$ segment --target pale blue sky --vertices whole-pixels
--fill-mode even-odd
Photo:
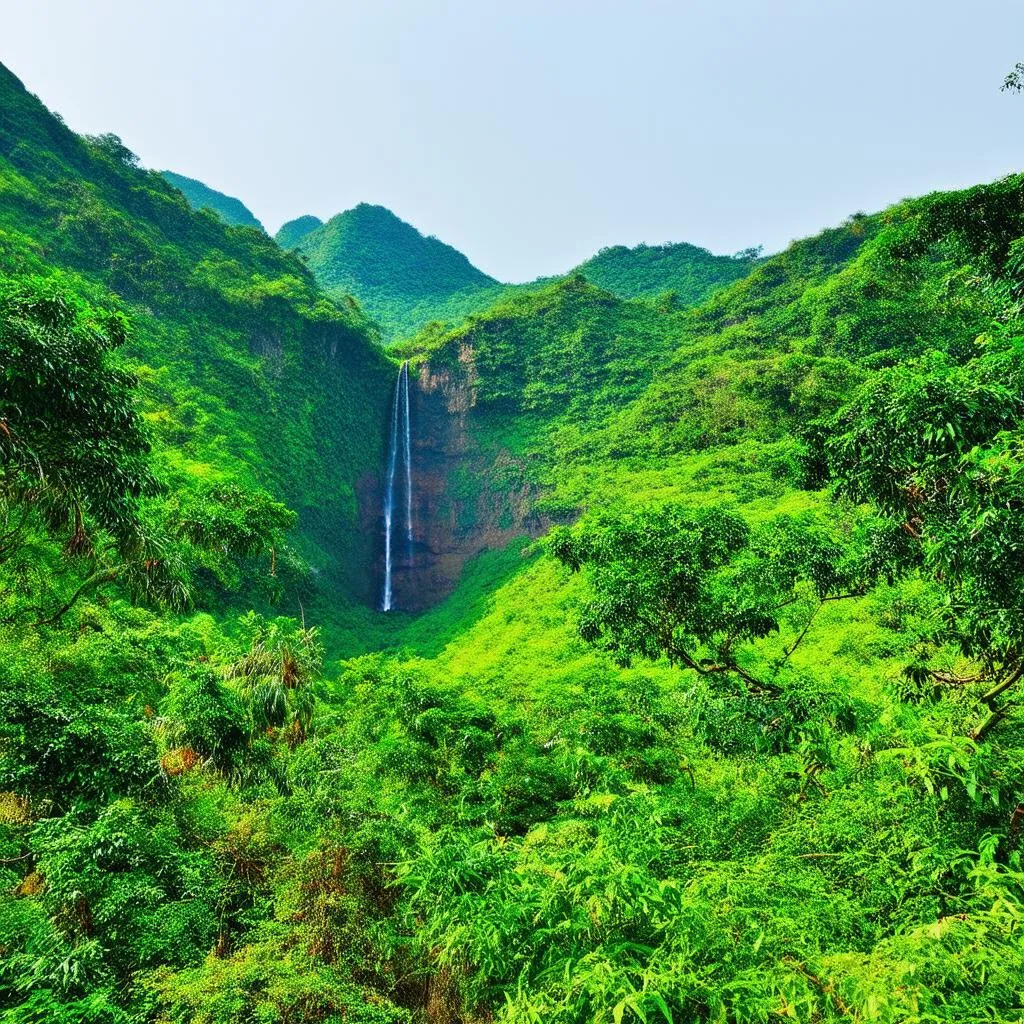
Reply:
[[[510,281],[563,271],[607,244],[686,240],[726,253],[757,243],[773,250],[859,210],[872,211],[908,195],[987,180],[1024,167],[1024,98],[999,93],[1002,76],[1024,53],[1024,4],[1016,0],[675,0],[520,0],[501,3],[484,0],[288,0],[1,0],[0,59],[81,132],[115,131],[149,166],[174,169],[243,199],[270,229],[307,211],[325,218],[360,201],[377,202],[461,249],[483,270]]]

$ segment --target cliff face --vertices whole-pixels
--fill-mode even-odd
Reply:
[[[401,530],[394,537],[393,584],[395,607],[403,611],[419,611],[436,604],[452,592],[467,561],[484,550],[501,548],[522,535],[539,536],[548,523],[530,511],[535,490],[526,480],[518,461],[505,452],[485,452],[474,438],[475,375],[471,348],[461,350],[456,368],[423,363],[409,374],[414,542],[410,549]],[[363,527],[376,536],[376,595],[379,602],[384,570],[384,530],[382,508],[385,466],[371,479],[364,479],[360,495]]]

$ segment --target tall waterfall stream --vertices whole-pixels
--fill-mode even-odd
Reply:
[[[400,449],[404,468],[405,500],[405,531],[408,557],[411,563],[413,547],[411,440],[408,362],[403,362],[396,381],[389,438],[389,445],[383,507],[385,539],[385,567],[381,608],[385,612],[394,610],[393,582],[395,543],[395,483]]]

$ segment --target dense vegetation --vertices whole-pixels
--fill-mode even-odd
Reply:
[[[348,589],[359,592],[370,545],[355,529],[357,480],[377,467],[390,369],[372,345],[364,317],[350,300],[335,304],[320,292],[302,262],[285,254],[260,230],[226,227],[210,211],[193,213],[180,193],[155,172],[145,172],[115,136],[80,139],[49,114],[4,68],[0,72],[0,273],[31,288],[45,280],[70,298],[125,318],[120,362],[138,378],[138,403],[153,443],[153,471],[179,502],[226,487],[265,493],[299,512],[302,524],[281,567],[308,578],[309,570],[349,578]]]
[[[747,275],[760,254],[754,250],[741,253],[734,257],[714,255],[707,250],[687,243],[669,243],[653,246],[642,244],[631,248],[616,246],[606,248],[576,268],[575,272],[594,284],[623,298],[651,297],[670,291],[679,302],[691,305],[701,302],[715,289]]]
[[[168,170],[161,171],[162,177],[184,194],[191,206],[196,210],[209,209],[213,211],[228,225],[250,227],[264,230],[263,226],[247,207],[238,199],[217,191],[199,181]]]
[[[402,348],[420,377],[443,374],[466,394],[466,428],[514,481],[529,480],[552,527],[543,538],[480,557],[447,602],[416,618],[361,610],[322,577],[368,574],[353,502],[358,477],[378,465],[394,371],[374,348],[357,306],[327,300],[303,265],[260,234],[193,211],[156,175],[140,171],[117,140],[75,138],[4,73],[0,123],[0,886],[0,1009],[11,1022],[238,1024],[316,1022],[864,1021],[977,1023],[1022,1021],[1024,766],[1024,535],[1024,177],[908,202],[798,242],[693,308],[669,293],[630,301],[575,276],[502,300],[456,327],[429,326]]]
[[[458,326],[465,318],[490,313],[492,308],[520,296],[543,290],[560,281],[578,276],[619,297],[659,299],[662,305],[690,306],[700,302],[717,289],[748,274],[759,256],[753,250],[733,257],[716,256],[704,249],[684,243],[660,246],[614,247],[605,249],[563,278],[542,279],[523,285],[502,284],[475,269],[461,253],[435,238],[427,238],[383,207],[362,204],[324,223],[309,215],[286,223],[274,237],[282,248],[298,250],[317,279],[330,294],[355,295],[379,326],[386,341],[402,340],[429,325],[432,334]]]
[[[388,339],[409,333],[429,319],[481,308],[502,289],[496,281],[473,266],[463,254],[434,237],[426,237],[384,207],[362,203],[322,224],[309,216],[284,224],[276,239],[282,247],[294,248],[301,254],[323,288],[331,295],[355,295]]]

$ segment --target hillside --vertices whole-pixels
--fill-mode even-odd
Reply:
[[[409,333],[428,320],[444,315],[446,311],[479,308],[500,292],[500,284],[473,266],[465,256],[436,238],[426,237],[385,208],[363,203],[308,231],[312,218],[304,217],[285,225],[276,237],[281,247],[294,247],[302,254],[319,283],[331,294],[355,294],[371,318],[378,323],[387,339]]]
[[[534,288],[511,291],[495,305],[449,330],[436,323],[392,349],[392,355],[412,361],[411,419],[418,425],[412,437],[416,469],[415,519],[419,526],[414,571],[401,566],[395,584],[400,608],[420,610],[447,596],[458,582],[465,562],[482,550],[500,548],[516,537],[543,531],[548,519],[538,499],[546,459],[532,448],[558,423],[590,424],[641,394],[669,358],[682,315],[670,302],[668,308],[616,298],[577,276]]]
[[[641,245],[631,248],[620,246],[605,248],[573,271],[594,284],[623,298],[651,297],[666,292],[674,292],[678,301],[686,305],[694,305],[704,300],[712,291],[748,274],[758,258],[752,254],[741,254],[734,257],[714,255],[705,249],[685,243],[672,243],[658,246]]]
[[[362,321],[348,305],[336,306],[319,291],[308,270],[264,235],[225,225],[213,212],[193,212],[177,190],[156,173],[142,170],[114,135],[87,140],[73,134],[47,112],[6,69],[0,68],[0,265],[8,277],[53,279],[91,303],[126,315],[131,330],[121,354],[137,376],[163,479],[169,488],[201,488],[218,481],[261,487],[301,513],[300,547],[319,569],[349,580],[344,586],[359,590],[372,543],[354,535],[358,480],[375,471],[386,404],[381,383],[389,374]]]
[[[163,178],[184,194],[190,205],[196,210],[211,209],[228,225],[250,227],[263,231],[263,226],[247,207],[238,199],[219,192],[199,181],[167,170],[160,172]]]
[[[1001,779],[1016,778],[1023,725],[1016,710],[997,709],[972,667],[990,626],[1017,644],[989,558],[1020,572],[1011,544],[1020,527],[996,511],[1003,500],[1019,501],[1019,400],[983,415],[978,396],[1020,380],[1019,240],[1024,232],[1024,178],[959,193],[926,197],[799,242],[693,312],[663,311],[665,344],[653,344],[651,380],[620,395],[601,386],[611,364],[593,308],[617,317],[614,301],[581,285],[541,302],[420,343],[418,387],[466,410],[464,427],[495,465],[503,450],[539,491],[538,507],[575,524],[505,560],[481,559],[453,600],[397,633],[398,649],[415,642],[429,661],[354,665],[366,694],[416,675],[461,693],[466,704],[445,704],[447,721],[499,708],[492,734],[523,727],[534,752],[499,750],[480,773],[466,767],[462,800],[479,784],[499,787],[487,811],[465,811],[418,847],[406,875],[410,901],[440,968],[460,972],[455,1006],[503,1005],[504,1019],[596,1020],[611,1005],[625,1005],[624,1019],[686,1019],[691,1001],[713,1020],[769,1020],[780,1006],[800,1006],[796,1020],[914,1019],[922,1006],[938,1021],[1014,1019],[1014,984],[1002,966],[1022,963],[1020,943],[1003,943],[998,903],[1017,882],[1015,784],[1007,804]],[[995,966],[991,986],[963,980],[956,965],[964,954]],[[927,492],[956,462],[980,475]],[[1018,662],[993,651],[992,678],[1016,679]],[[578,343],[567,370],[562,354],[569,336]],[[401,793],[413,777],[396,771],[393,784]],[[932,864],[948,865],[939,892]]]

